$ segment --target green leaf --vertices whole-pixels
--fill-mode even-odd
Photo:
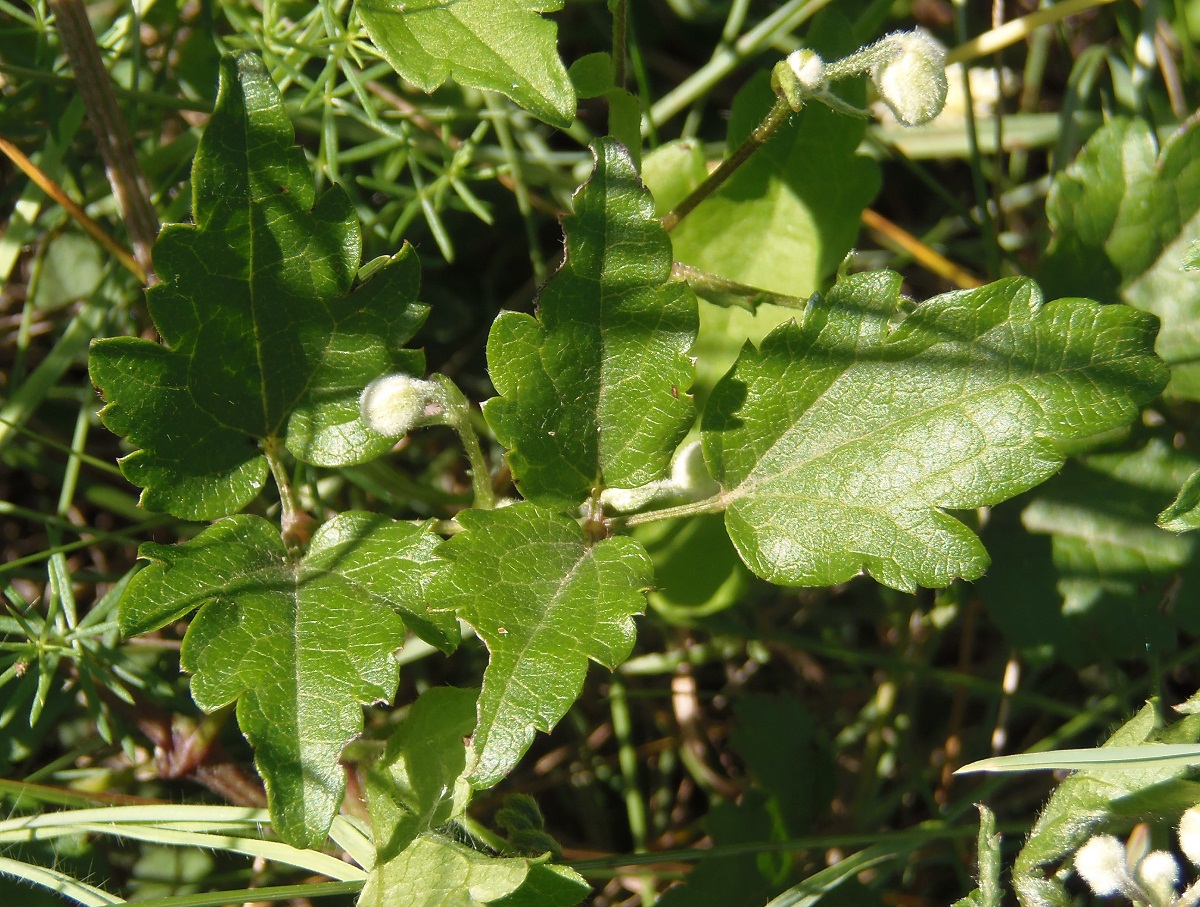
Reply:
[[[154,247],[155,264],[162,283],[148,291],[148,306],[165,345],[130,337],[104,339],[93,344],[89,369],[108,404],[100,415],[106,426],[139,448],[121,462],[125,477],[144,488],[142,505],[189,519],[213,519],[241,509],[259,493],[268,471],[260,447],[284,439],[295,456],[320,466],[365,462],[389,449],[391,442],[369,430],[358,417],[357,398],[363,387],[382,372],[423,369],[421,354],[400,349],[424,320],[426,308],[414,302],[420,270],[414,253],[405,249],[361,288],[351,291],[362,248],[358,223],[348,197],[336,187],[314,202],[312,181],[277,92],[258,56],[243,53],[223,58],[217,107],[201,141],[193,167],[194,225],[167,225]]]
[[[638,526],[633,535],[647,550],[654,564],[655,585],[648,597],[649,604],[658,614],[670,622],[684,625],[727,609],[741,600],[752,579],[729,539],[720,514],[704,514],[686,519],[664,520]]]
[[[379,865],[395,858],[421,834],[431,831],[462,815],[470,798],[471,791],[463,776],[467,759],[467,747],[463,744],[475,728],[478,690],[435,687],[425,691],[412,706],[405,720],[391,738],[384,755],[367,773],[366,789]]]
[[[487,347],[490,374],[499,396],[486,402],[484,412],[498,439],[509,448],[508,459],[523,497],[539,502],[564,506],[579,505],[597,487],[638,487],[660,478],[695,416],[686,392],[693,372],[687,354],[697,331],[696,300],[686,285],[669,281],[672,263],[670,241],[655,217],[652,198],[641,185],[626,149],[604,138],[596,143],[594,175],[575,197],[575,212],[565,220],[567,259],[541,293],[538,317],[503,311],[493,324]]]
[[[375,46],[401,77],[430,93],[449,78],[464,86],[500,92],[548,123],[566,129],[574,119],[576,102],[570,79],[556,51],[556,23],[538,14],[561,10],[561,0],[356,0],[356,10]]]
[[[453,622],[444,615],[425,615],[423,588],[434,565],[432,553],[436,540],[423,525],[392,522],[378,515],[351,512],[320,527],[303,558],[297,560],[283,547],[278,530],[259,517],[244,515],[221,520],[186,544],[171,547],[147,542],[138,553],[152,562],[135,576],[120,604],[120,626],[126,635],[147,631],[200,608],[183,641],[182,666],[194,674],[190,687],[196,704],[210,712],[238,699],[238,724],[256,750],[256,764],[266,782],[273,823],[285,839],[299,847],[320,845],[341,802],[346,778],[337,760],[345,744],[362,730],[361,703],[392,700],[398,680],[393,651],[404,642],[404,626],[396,612],[404,612],[415,624],[438,632],[437,642],[452,647]]]
[[[827,298],[813,297],[800,322],[777,327],[758,350],[747,346],[734,368],[715,389],[704,416],[704,447],[713,477],[722,483],[728,531],[745,562],[760,576],[778,584],[833,585],[864,571],[883,583],[904,590],[945,586],[957,577],[978,578],[987,566],[987,555],[976,535],[943,509],[968,509],[1005,500],[1052,475],[1064,462],[1063,444],[1127,423],[1166,383],[1166,368],[1150,353],[1157,320],[1136,310],[1069,298],[1045,305],[1034,283],[1010,278],[976,290],[939,296],[901,317],[898,275],[881,272],[856,275],[838,283]]]
[[[1176,532],[1184,532],[1200,527],[1200,469],[1191,474],[1183,484],[1172,504],[1160,513],[1157,522],[1161,528]]]
[[[526,880],[531,861],[520,858],[494,858],[435,834],[422,834],[394,858],[377,865],[370,874],[357,903],[361,907],[467,907],[493,903],[516,892]]]
[[[1200,606],[1195,593],[1200,576],[1196,539],[1174,535],[1153,523],[1158,505],[1198,466],[1195,458],[1155,439],[1139,450],[1091,455],[1069,465],[1040,491],[1022,513],[1022,521],[1029,532],[1050,534],[1062,614],[1074,625],[1071,631],[1083,644],[1091,661],[1101,652],[1117,657],[1135,657],[1150,648],[1165,652],[1176,648],[1180,630],[1200,631]],[[1167,599],[1176,603],[1169,609],[1161,607]]]
[[[574,61],[569,68],[568,73],[578,97],[586,99],[601,96],[614,87],[614,68],[611,54],[604,52],[598,52],[586,55]]]
[[[514,893],[494,902],[495,907],[573,907],[584,899],[591,891],[590,887],[581,875],[569,866],[546,863],[538,863],[530,866],[529,872],[523,885]]]
[[[493,903],[507,907],[570,907],[582,900],[590,888],[570,867],[552,866],[535,860],[496,858],[458,846],[437,831],[462,816],[472,793],[465,777],[469,739],[475,727],[478,690],[434,687],[421,694],[390,741],[384,755],[367,773],[366,790],[377,851],[376,863],[358,904],[363,905],[435,905],[439,906]],[[438,880],[447,885],[438,891]]]
[[[1168,760],[1138,763],[1127,767],[1107,766],[1103,772],[1080,771],[1059,785],[1034,826],[1013,867],[1013,883],[1021,903],[1070,903],[1061,883],[1044,872],[1045,867],[1063,860],[1080,846],[1110,817],[1131,815],[1130,804],[1143,798],[1146,807],[1158,800],[1155,791],[1178,782],[1188,771],[1189,766]],[[1200,736],[1200,716],[1189,716],[1160,731],[1156,729],[1157,711],[1152,702],[1113,734],[1099,752],[1110,748],[1121,752],[1130,747],[1148,743],[1176,744],[1195,743]]]
[[[1200,173],[1193,164],[1200,156],[1200,127],[1173,134],[1158,153],[1156,137],[1142,120],[1114,119],[1096,132],[1072,164],[1056,178],[1047,200],[1047,213],[1054,235],[1038,270],[1048,293],[1086,294],[1104,302],[1123,302],[1158,315],[1162,322],[1156,351],[1173,368],[1167,395],[1200,401],[1200,279],[1188,269],[1200,231]]]
[[[612,669],[628,656],[634,641],[633,615],[641,612],[653,571],[648,557],[638,543],[629,537],[613,537],[592,545],[575,521],[536,505],[522,503],[493,511],[463,511],[458,518],[466,530],[445,542],[438,552],[453,565],[438,575],[429,594],[434,606],[452,609],[477,632],[491,653],[479,702],[471,780],[475,788],[489,788],[505,776],[529,747],[537,730],[549,731],[580,694],[589,658]]]

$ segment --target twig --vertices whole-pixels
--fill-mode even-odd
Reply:
[[[62,43],[76,76],[76,85],[82,98],[110,184],[130,236],[135,258],[149,281],[154,281],[151,251],[161,223],[151,202],[149,189],[137,161],[135,152],[103,62],[82,0],[50,0],[49,5],[55,16]]]

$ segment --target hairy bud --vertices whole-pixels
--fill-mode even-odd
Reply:
[[[945,104],[948,87],[945,71],[945,51],[935,39],[921,28],[912,31],[895,34],[880,42],[879,47],[888,51],[874,67],[870,75],[881,98],[894,114],[899,122],[907,126],[916,126],[930,121],[940,113]]]
[[[437,399],[439,389],[437,383],[398,373],[375,379],[363,392],[360,398],[360,411],[364,422],[373,430],[386,437],[399,438],[406,434],[427,415],[426,408]]]

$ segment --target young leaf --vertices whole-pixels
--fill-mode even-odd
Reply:
[[[576,103],[573,87],[556,49],[556,24],[538,14],[558,11],[563,0],[358,0],[355,7],[373,43],[401,77],[430,93],[450,77],[461,85],[500,92],[551,125],[567,128],[574,119]]]
[[[811,103],[791,118],[719,189],[679,223],[671,233],[676,260],[740,283],[803,298],[824,286],[857,240],[862,210],[879,190],[880,170],[876,161],[856,153],[868,126],[864,120],[848,117],[819,103]],[[732,151],[750,134],[777,101],[767,71],[763,71],[748,80],[732,102],[726,145]],[[858,39],[851,24],[836,5],[816,16],[804,44],[831,61],[856,50]],[[652,181],[650,159],[664,152],[661,147],[647,158],[646,179],[660,204],[681,188],[678,178]],[[851,104],[862,105],[866,101],[865,79],[840,83],[837,92]],[[696,183],[708,174],[705,167],[684,169]],[[682,197],[669,200],[672,208]]]
[[[999,502],[1044,480],[1064,463],[1063,442],[1125,424],[1166,383],[1167,371],[1151,351],[1157,319],[1135,310],[1071,298],[1045,305],[1032,281],[1013,279],[929,300],[898,322],[899,276],[883,271],[839,281],[827,299],[813,297],[800,322],[780,326],[757,349],[746,347],[734,368],[715,389],[704,416],[705,453],[714,477],[722,483],[729,533],[745,562],[761,577],[780,584],[832,585],[865,571],[887,585],[906,590],[980,576],[989,562],[978,537],[942,508],[966,509]]]
[[[1106,303],[1121,301],[1158,315],[1162,322],[1156,351],[1173,368],[1167,395],[1200,401],[1200,279],[1188,269],[1200,231],[1200,178],[1193,163],[1200,157],[1200,127],[1172,134],[1159,152],[1152,130],[1143,120],[1113,119],[1095,133],[1073,163],[1055,180],[1047,202],[1047,216],[1054,234],[1038,272],[1047,293],[1086,294]]]
[[[634,642],[633,615],[641,612],[653,569],[642,547],[630,537],[613,537],[591,546],[576,521],[536,505],[522,503],[492,511],[464,511],[457,516],[467,531],[451,537],[437,552],[453,566],[439,573],[429,593],[433,606],[452,609],[476,630],[491,654],[479,700],[471,784],[480,789],[494,785],[514,766],[531,743],[536,730],[550,731],[580,693],[589,658],[611,669],[627,657]]]
[[[361,288],[351,292],[361,247],[358,223],[347,195],[335,187],[315,202],[312,181],[277,92],[258,56],[245,52],[223,58],[217,106],[198,148],[193,169],[194,226],[177,224],[163,229],[153,253],[161,284],[148,291],[148,306],[165,345],[127,336],[94,343],[88,368],[108,403],[100,415],[106,426],[140,448],[121,461],[125,477],[144,488],[142,505],[189,519],[212,519],[240,510],[259,492],[268,470],[258,445],[285,437],[293,454],[313,464],[340,465],[365,461],[387,450],[391,442],[369,430],[358,418],[357,395],[372,378],[389,371],[423,369],[421,354],[400,349],[422,322],[427,310],[414,302],[419,271],[415,255],[405,249]]]
[[[478,690],[434,687],[421,694],[389,742],[385,754],[367,773],[366,790],[379,866],[393,859],[421,834],[434,830],[462,814],[470,798],[471,789],[463,779],[467,756],[464,739],[469,738],[475,727]]]
[[[670,240],[655,218],[653,200],[640,183],[626,149],[604,138],[594,145],[595,170],[576,197],[574,214],[565,219],[568,258],[539,296],[539,317],[504,311],[494,322],[486,348],[490,372],[499,396],[485,403],[484,411],[499,440],[509,448],[508,459],[523,496],[536,502],[572,506],[584,501],[595,487],[633,488],[660,478],[692,421],[692,406],[685,393],[691,381],[691,364],[687,354],[697,330],[696,302],[688,287],[669,281],[672,263]]]
[[[337,760],[345,744],[362,730],[360,703],[391,700],[399,678],[393,652],[404,640],[404,626],[396,612],[400,610],[433,635],[433,642],[452,649],[453,620],[424,614],[424,585],[432,568],[435,539],[424,526],[393,522],[377,515],[350,512],[320,527],[303,559],[294,559],[282,545],[278,529],[260,518],[243,514],[218,522],[191,541],[174,547],[147,543],[138,552],[151,563],[135,576],[120,604],[120,625],[126,636],[150,630],[200,608],[184,639],[181,662],[192,673],[192,697],[203,710],[214,711],[238,699],[238,724],[256,750],[256,764],[266,782],[273,823],[282,836],[297,847],[319,846],[342,800],[346,777]]]
[[[393,858],[376,866],[371,873],[357,903],[358,907],[475,907],[496,902],[520,889],[527,877],[531,861],[523,858],[495,858],[434,834],[422,834]]]

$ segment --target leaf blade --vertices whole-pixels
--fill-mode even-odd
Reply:
[[[181,665],[192,673],[192,696],[202,709],[212,712],[236,700],[239,726],[256,751],[256,764],[266,783],[273,821],[282,836],[297,846],[316,846],[322,842],[342,799],[346,777],[337,760],[345,744],[362,730],[361,704],[392,699],[399,678],[394,652],[404,641],[404,626],[397,611],[417,616],[418,626],[424,611],[423,599],[411,600],[424,581],[419,573],[432,566],[433,541],[425,526],[392,522],[376,515],[349,512],[320,527],[302,560],[288,554],[275,527],[255,516],[237,516],[218,522],[190,542],[177,546],[144,546],[153,562],[134,577],[121,604],[120,622],[125,633],[146,630],[200,608],[184,639]],[[428,625],[444,626],[447,621],[434,615]]]
[[[355,7],[375,46],[400,75],[430,93],[450,77],[462,85],[502,93],[549,124],[565,128],[574,120],[576,102],[574,89],[556,49],[556,24],[538,14],[557,11],[562,5],[561,0],[479,0],[446,3],[438,0],[407,0],[401,4],[389,0],[358,0]]]
[[[498,438],[509,448],[508,457],[523,496],[538,502],[568,506],[580,504],[596,487],[637,487],[661,477],[693,417],[686,391],[692,377],[687,352],[695,336],[698,318],[694,298],[685,285],[671,282],[671,243],[654,216],[654,206],[623,146],[601,139],[594,148],[596,170],[576,196],[576,212],[563,222],[567,237],[567,261],[539,296],[539,317],[504,311],[494,323],[487,346],[489,370],[498,395],[485,404],[484,413]]]
[[[976,535],[942,508],[965,509],[998,502],[1038,483],[1059,468],[1065,458],[1062,443],[1126,423],[1166,382],[1166,370],[1150,351],[1157,321],[1144,313],[1067,299],[1044,305],[1032,281],[1010,280],[929,300],[895,326],[898,277],[882,273],[855,276],[837,284],[828,299],[811,301],[801,322],[781,326],[756,350],[750,346],[714,392],[704,419],[705,456],[728,504],[726,519],[731,537],[750,569],[773,583],[830,586],[863,571],[898,589],[946,585],[956,577],[977,578],[987,566],[987,555]]]
[[[471,782],[476,789],[492,786],[511,770],[532,741],[536,730],[549,731],[579,694],[590,659],[612,669],[627,657],[635,640],[632,616],[644,610],[644,592],[652,580],[652,565],[639,543],[627,537],[610,538],[590,546],[576,522],[537,505],[521,503],[494,511],[464,511],[459,517],[467,530],[449,539],[438,551],[453,567],[439,574],[430,593],[436,607],[451,609],[470,624],[488,647],[490,656],[479,701]]]

